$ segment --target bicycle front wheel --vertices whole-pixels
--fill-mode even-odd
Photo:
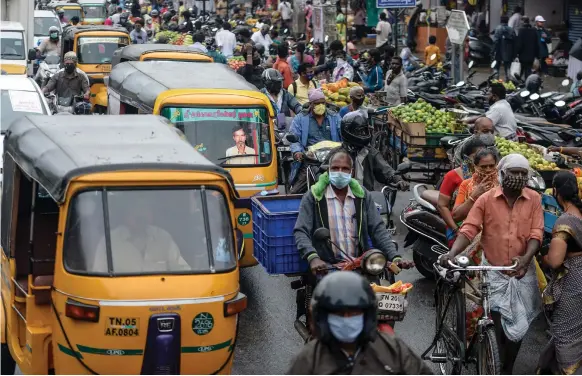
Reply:
[[[436,353],[447,356],[447,363],[439,363],[439,368],[442,375],[460,375],[462,370],[462,360],[464,356],[463,343],[465,339],[464,330],[465,332],[465,309],[463,296],[461,291],[447,284],[444,284],[436,290],[437,296],[437,312],[436,329],[443,325],[441,334],[436,343]],[[445,303],[450,299],[447,308]]]
[[[494,328],[493,326],[488,326],[485,330],[480,338],[477,350],[477,358],[478,370],[480,375],[497,375],[501,374],[500,355]]]

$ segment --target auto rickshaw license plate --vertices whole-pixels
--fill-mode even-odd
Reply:
[[[404,309],[404,299],[405,299],[404,295],[399,294],[383,293],[377,293],[376,295],[378,304],[377,307],[379,311],[391,311],[402,312]]]
[[[107,317],[105,323],[105,336],[117,336],[124,337],[139,336],[139,318],[131,317]]]

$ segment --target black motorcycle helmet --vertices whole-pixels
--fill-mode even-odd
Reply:
[[[370,142],[372,138],[372,134],[369,127],[368,122],[364,114],[358,110],[345,115],[341,122],[341,126],[340,130],[343,141],[352,146],[359,148],[367,146]]]
[[[271,93],[279,93],[282,88],[284,79],[282,75],[277,69],[270,68],[263,71],[262,78],[265,86],[267,90]]]
[[[349,271],[338,271],[325,276],[317,285],[313,293],[311,304],[311,309],[314,326],[314,334],[324,343],[332,343],[337,341],[333,336],[330,330],[328,322],[328,314],[340,313],[349,310],[362,310],[364,314],[364,328],[356,340],[359,344],[373,341],[377,333],[376,308],[377,302],[376,297],[368,281],[355,272]]]
[[[169,12],[165,12],[162,17],[163,21],[163,22],[167,23],[170,22],[171,18],[172,18],[172,14]]]

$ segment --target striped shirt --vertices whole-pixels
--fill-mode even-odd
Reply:
[[[342,250],[351,256],[356,256],[356,252],[358,240],[355,200],[355,196],[349,187],[344,203],[339,199],[330,184],[328,185],[325,196],[326,196],[328,213],[329,227],[332,242],[340,246]],[[346,258],[334,245],[333,247],[336,257],[341,258]]]

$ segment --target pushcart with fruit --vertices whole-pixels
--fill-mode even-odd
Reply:
[[[453,111],[438,110],[421,99],[413,104],[401,105],[392,108],[384,107],[378,108],[371,117],[374,133],[372,141],[374,147],[381,151],[385,159],[395,168],[406,159],[413,163],[410,170],[409,179],[420,182],[437,185],[445,174],[453,168],[446,149],[452,145],[451,141],[469,136],[468,132],[458,119],[458,115]]]

